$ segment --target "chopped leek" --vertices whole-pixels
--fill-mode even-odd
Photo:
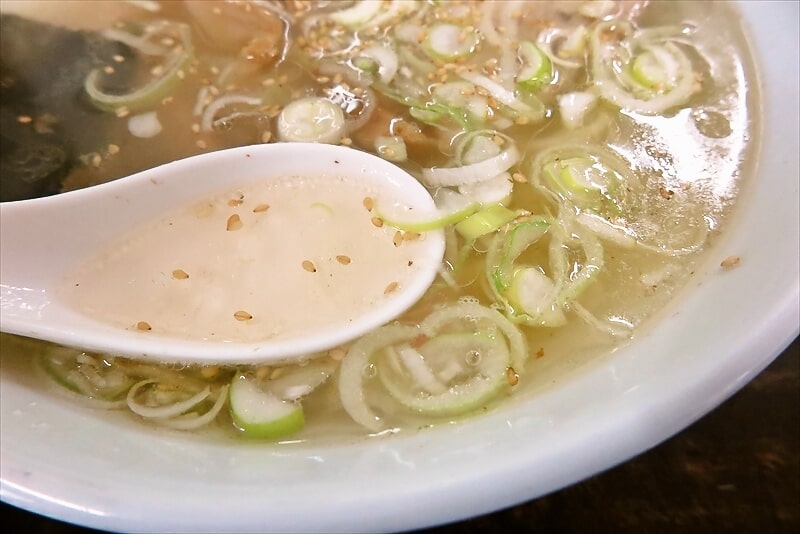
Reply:
[[[641,32],[637,34],[632,25],[624,21],[611,20],[598,24],[592,33],[592,63],[591,67],[592,81],[603,98],[620,107],[635,112],[646,114],[657,114],[687,103],[697,89],[697,80],[691,60],[667,32]],[[623,37],[608,40],[610,35]]]
[[[518,55],[522,63],[521,67],[516,77],[516,83],[532,90],[536,90],[551,82],[553,78],[553,71],[551,62],[548,56],[533,43],[529,41],[522,41],[518,47]]]
[[[561,203],[566,202],[582,210],[588,210],[598,213],[616,215],[624,212],[628,197],[635,194],[639,188],[639,183],[626,161],[614,152],[603,147],[562,146],[542,153],[533,161],[533,184],[547,194],[552,195]]]
[[[359,0],[352,5],[338,11],[331,13],[330,18],[336,22],[350,29],[357,29],[365,25],[372,19],[379,14],[383,7],[383,0]]]
[[[554,281],[543,273],[538,267],[526,267],[518,270],[513,274],[512,281],[508,291],[508,298],[513,308],[520,310],[528,316],[535,318],[544,325],[553,326],[566,324],[566,319],[563,310],[557,301],[557,291]]]
[[[458,186],[480,182],[496,176],[508,170],[520,160],[520,153],[513,144],[508,149],[493,157],[468,165],[457,167],[444,167],[424,168],[422,172],[423,177],[427,184],[433,187]]]
[[[423,214],[409,212],[398,206],[391,206],[377,205],[376,210],[379,217],[388,225],[404,231],[423,232],[439,229],[459,222],[479,209],[479,204],[474,200],[450,189],[440,189],[433,195],[437,210]]]
[[[483,333],[449,333],[433,337],[420,346],[418,351],[405,347],[401,350],[405,354],[403,370],[398,372],[396,366],[386,365],[386,357],[378,361],[378,377],[391,396],[404,406],[419,413],[438,416],[462,414],[483,406],[500,392],[507,387],[506,370],[510,365],[509,351],[503,338]],[[421,382],[419,377],[422,371],[409,371],[409,365],[425,366],[424,376],[429,380]],[[436,365],[438,372],[433,370],[432,365]]]
[[[495,204],[482,209],[482,210],[469,216],[455,225],[456,231],[469,241],[475,240],[477,238],[495,231],[507,223],[513,220],[517,216],[517,212],[509,209],[500,204]]]
[[[437,59],[450,61],[470,54],[474,52],[480,40],[479,34],[475,31],[453,24],[438,24],[429,30],[424,44],[426,52],[432,57]]]
[[[374,147],[377,154],[386,160],[396,162],[405,161],[407,158],[407,150],[406,145],[402,137],[396,136],[379,136],[375,138]]]
[[[282,400],[274,394],[259,387],[255,378],[239,374],[232,380],[229,391],[230,413],[235,425],[239,428],[244,436],[256,438],[276,438],[291,434],[301,429],[304,425],[304,415],[302,405],[296,402]]]
[[[344,113],[341,108],[329,100],[318,97],[307,97],[289,103],[281,112],[278,118],[277,129],[279,138],[283,141],[327,143],[337,143],[345,136],[346,124]]]
[[[140,110],[152,107],[160,103],[162,99],[169,95],[174,88],[181,80],[182,73],[193,59],[193,48],[190,31],[187,25],[178,23],[165,23],[147,27],[145,34],[148,38],[152,36],[158,36],[165,32],[176,30],[180,40],[180,44],[166,54],[164,65],[160,69],[161,73],[143,86],[129,93],[123,94],[114,94],[105,92],[101,87],[102,69],[94,69],[89,73],[84,82],[84,89],[95,107],[105,111],[113,111],[120,108],[124,108],[128,110]]]

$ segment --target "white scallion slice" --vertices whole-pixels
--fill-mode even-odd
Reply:
[[[489,205],[507,202],[513,190],[514,185],[510,173],[504,172],[493,178],[473,184],[460,185],[458,188],[459,193],[473,199],[483,205]]]
[[[458,167],[444,167],[424,168],[422,172],[424,179],[429,186],[436,187],[460,186],[477,183],[497,176],[507,171],[520,160],[520,154],[516,147],[513,145],[504,151],[497,155],[475,163]]]
[[[345,357],[341,362],[338,375],[338,382],[339,396],[343,407],[353,420],[372,431],[380,431],[384,425],[382,419],[375,413],[366,400],[364,388],[365,372],[370,366],[373,355],[384,348],[400,343],[406,343],[419,335],[420,331],[417,327],[398,325],[386,325],[362,337],[351,346]]]
[[[289,103],[281,112],[278,118],[277,129],[280,140],[298,142],[337,143],[344,137],[346,129],[346,122],[342,108],[327,99],[316,97],[307,97]]]
[[[486,330],[481,325],[497,328],[504,336],[508,343],[511,364],[517,372],[521,372],[524,368],[528,355],[526,339],[517,326],[512,323],[499,311],[471,302],[460,302],[432,313],[419,324],[423,333],[430,338],[436,337],[445,326],[454,322],[462,322],[467,321],[476,329]]]
[[[580,91],[563,94],[557,97],[560,115],[563,123],[568,129],[574,129],[583,125],[586,114],[592,109],[596,102],[597,97],[594,93],[588,92]]]
[[[376,213],[386,224],[404,231],[421,232],[439,229],[459,222],[479,209],[479,203],[473,199],[449,189],[439,189],[434,195],[436,209],[425,213],[412,212],[403,206],[380,205],[376,206]]]
[[[383,84],[389,84],[397,73],[399,66],[399,60],[396,52],[390,48],[385,46],[376,45],[365,49],[353,60],[355,66],[364,70],[372,70],[372,65],[377,73],[380,80]],[[368,63],[363,61],[368,59]]]
[[[127,401],[128,407],[135,413],[145,418],[160,419],[176,417],[188,411],[209,397],[211,393],[210,387],[207,386],[185,398],[179,400],[176,396],[170,395],[168,400],[162,404],[155,405],[151,402],[143,402],[140,398],[139,392],[148,389],[157,389],[159,381],[154,379],[147,379],[139,382],[128,390]],[[157,399],[159,395],[147,395],[145,392],[145,396],[151,399]]]
[[[424,44],[425,51],[432,57],[437,59],[450,61],[473,53],[481,40],[477,32],[454,24],[437,24],[428,31]]]
[[[386,160],[396,162],[405,161],[407,158],[407,148],[405,142],[401,136],[379,136],[375,138],[374,147],[377,154]]]
[[[507,386],[506,372],[510,364],[509,351],[503,338],[479,333],[468,332],[444,334],[429,339],[414,353],[417,357],[412,360],[415,367],[424,366],[430,373],[430,365],[436,361],[440,366],[454,360],[461,364],[462,371],[446,386],[437,380],[438,388],[431,388],[427,380],[421,383],[419,370],[407,369],[408,373],[397,373],[392,366],[378,366],[378,375],[389,394],[401,404],[419,413],[437,416],[462,414],[484,406]]]
[[[239,374],[233,378],[229,391],[230,411],[235,425],[241,430],[244,436],[258,438],[276,438],[294,433],[304,427],[304,415],[302,405],[295,402],[285,401],[260,387],[255,378]]]
[[[285,372],[276,377],[265,380],[261,383],[263,389],[284,401],[296,401],[309,394],[328,380],[337,367],[337,363],[329,358],[321,357],[302,365],[297,365],[284,368]]]
[[[533,43],[529,41],[522,41],[519,45],[517,50],[518,56],[522,63],[521,67],[516,77],[516,83],[529,89],[536,90],[551,82],[553,77],[552,63],[547,55]]]
[[[679,46],[670,40],[669,34],[661,35],[656,33],[637,35],[632,25],[626,22],[611,20],[598,24],[592,35],[592,55],[591,72],[592,80],[601,97],[619,107],[627,110],[644,114],[658,114],[687,103],[697,89],[697,81],[691,59]],[[608,40],[608,35],[615,35],[617,40]],[[650,34],[655,41],[644,41]]]
[[[365,25],[379,13],[383,9],[384,0],[359,0],[352,5],[330,14],[330,18],[337,23],[352,29],[357,29]]]
[[[519,308],[522,312],[530,317],[529,323],[537,323],[542,326],[555,327],[566,324],[566,317],[560,305],[558,305],[555,283],[536,267],[528,267],[517,270],[514,274],[508,292],[508,298],[512,306]]]
[[[511,210],[500,204],[495,204],[486,207],[479,211],[471,215],[455,225],[455,230],[470,242],[482,236],[493,232],[497,230],[505,224],[513,220],[517,216],[517,212]]]
[[[168,52],[160,74],[141,87],[125,94],[114,94],[105,92],[101,87],[102,69],[94,69],[87,76],[84,82],[84,89],[95,107],[105,111],[112,111],[122,108],[129,110],[140,110],[149,108],[161,102],[181,80],[181,73],[188,67],[194,56],[190,30],[186,24],[164,23],[156,28],[163,26],[168,30],[174,27],[179,32],[181,44],[172,51]]]

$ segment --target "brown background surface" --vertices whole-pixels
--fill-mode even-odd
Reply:
[[[647,533],[651,532],[778,533],[800,533],[800,342],[796,339],[766,370],[724,404],[681,433],[630,461],[570,487],[531,502],[470,520],[420,531],[424,534],[527,532],[586,532]],[[54,534],[96,534],[100,532],[63,523],[17,509],[3,503],[0,507],[0,518],[7,532]]]

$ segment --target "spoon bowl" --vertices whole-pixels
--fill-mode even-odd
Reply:
[[[417,180],[397,166],[365,152],[339,146],[308,143],[276,143],[227,149],[179,160],[111,182],[50,197],[0,204],[0,327],[2,331],[93,351],[178,363],[280,363],[305,359],[320,351],[340,345],[394,319],[419,300],[435,278],[445,249],[443,231],[428,232],[414,249],[413,272],[406,282],[353,317],[335,324],[283,336],[267,335],[255,340],[215,339],[131,328],[79,310],[61,292],[66,274],[102,249],[113,248],[126,236],[174,211],[201,203],[204,199],[262,183],[297,176],[316,176],[334,179],[347,176],[368,188],[387,190],[393,204],[420,213],[436,210],[432,197]],[[282,228],[290,242],[292,228]],[[208,300],[226,298],[217,294]],[[314,301],[303,304],[313,308]],[[367,250],[367,257],[376,255]]]

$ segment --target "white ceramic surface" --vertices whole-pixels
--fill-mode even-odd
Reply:
[[[359,315],[309,332],[247,342],[197,340],[187,336],[146,334],[83,314],[58,292],[68,271],[138,229],[173,213],[212,197],[257,184],[288,177],[312,175],[335,181],[343,176],[356,177],[365,191],[373,190],[405,209],[414,209],[416,213],[435,213],[436,207],[430,194],[415,178],[397,166],[366,152],[335,145],[304,143],[275,143],[240,147],[202,154],[149,169],[128,177],[68,193],[0,205],[0,318],[2,331],[99,352],[186,363],[277,363],[338,346],[396,318],[420,299],[436,277],[445,250],[444,231],[431,232],[415,246],[413,273],[407,283]]]
[[[376,532],[405,530],[473,516],[540,496],[619,463],[673,435],[725,400],[765,367],[798,333],[800,326],[800,231],[798,159],[798,20],[800,13],[798,2],[742,3],[760,63],[765,105],[762,158],[756,179],[716,255],[652,331],[612,356],[595,361],[532,399],[509,404],[493,413],[456,425],[414,435],[323,447],[224,446],[172,434],[162,438],[140,427],[111,423],[89,411],[41,397],[23,382],[2,379],[0,394],[0,497],[8,503],[60,519],[102,529],[130,531]],[[741,266],[720,274],[718,262],[730,253],[743,256]]]

